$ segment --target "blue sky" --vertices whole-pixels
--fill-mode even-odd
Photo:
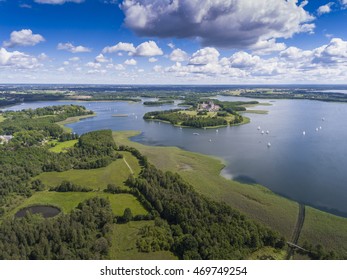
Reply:
[[[324,1],[320,0],[301,1],[293,0],[143,0],[0,0],[0,83],[61,83],[138,84],[207,84],[308,83],[347,84],[347,27],[347,0]]]

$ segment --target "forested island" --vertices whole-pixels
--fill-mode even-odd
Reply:
[[[174,104],[174,100],[159,100],[157,101],[147,101],[143,102],[143,105],[150,106],[158,106],[170,104]]]
[[[230,125],[238,125],[247,122],[248,119],[239,114],[247,109],[243,106],[252,105],[258,105],[257,101],[242,102],[240,101],[235,102],[223,101],[212,99],[195,99],[197,98],[188,100],[180,105],[188,106],[191,108],[185,109],[175,109],[164,111],[157,111],[149,112],[144,115],[144,120],[156,120],[168,122],[172,124],[185,127],[204,128],[215,128]]]

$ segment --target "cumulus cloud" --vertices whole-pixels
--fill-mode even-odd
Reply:
[[[345,41],[339,38],[332,38],[329,44],[321,46],[321,47],[316,49],[313,51],[314,57],[313,62],[315,63],[332,64],[342,64],[342,63],[346,64],[347,62],[347,41]]]
[[[228,0],[224,1],[196,0],[154,0],[150,1],[146,0],[124,0],[120,7],[125,14],[125,24],[139,35],[144,36],[153,36],[166,38],[170,37],[185,38],[199,38],[204,46],[230,47],[248,47],[254,45],[260,41],[265,41],[278,38],[287,38],[292,37],[295,33],[308,32],[312,32],[315,26],[311,22],[315,19],[304,9],[304,5],[299,5],[297,0]]]
[[[173,74],[177,77],[188,79],[207,79],[228,81],[228,79],[234,79],[239,82],[259,81],[282,82],[304,82],[340,81],[342,82],[347,79],[347,42],[339,38],[334,38],[327,44],[311,50],[305,50],[294,47],[289,47],[281,51],[278,55],[267,58],[243,51],[236,52],[229,57],[221,57],[220,53],[214,48],[204,48],[197,51],[193,54],[189,61],[185,63],[177,62],[173,65],[162,70],[165,74]]]
[[[86,66],[90,68],[98,69],[101,68],[101,64],[96,62],[90,62],[86,63]]]
[[[16,51],[12,52],[8,51],[4,48],[0,48],[0,67],[9,67],[19,69],[32,69],[41,66],[41,65],[38,61],[38,59],[34,57],[21,52]]]
[[[325,5],[320,6],[317,10],[318,15],[326,14],[331,12],[332,11],[331,8],[331,6],[335,3],[331,2]]]
[[[154,41],[150,41],[140,44],[136,49],[134,55],[139,56],[147,56],[145,57],[154,56],[158,56],[163,55],[163,52],[157,45]]]
[[[105,53],[112,53],[122,51],[134,53],[136,50],[136,49],[132,43],[128,43],[120,42],[119,43],[113,46],[108,46],[104,48],[102,52]]]
[[[137,65],[137,61],[134,59],[127,59],[129,60],[125,60],[124,63],[126,65],[133,66]]]
[[[154,41],[147,41],[149,42],[144,42],[135,48],[133,44],[132,43],[128,43],[120,42],[117,44],[113,46],[108,46],[104,48],[102,52],[105,53],[124,52],[128,52],[130,56],[131,55],[138,56],[144,56],[148,57],[153,56],[158,56],[163,55],[163,52],[157,45]]]
[[[276,43],[275,39],[269,39],[271,40],[267,40],[259,41],[255,44],[249,47],[253,51],[253,53],[260,55],[264,55],[269,54],[274,52],[278,52],[282,51],[286,49],[286,45],[283,43]]]
[[[64,4],[69,2],[74,3],[81,3],[85,1],[83,0],[34,0],[35,3],[42,4],[51,4],[55,5],[60,4]]]
[[[173,50],[170,55],[169,57],[171,61],[180,62],[186,61],[188,58],[188,54],[184,51],[178,48],[174,50]]]
[[[108,62],[108,60],[103,54],[99,54],[99,55],[95,57],[95,62],[99,63],[103,63]]]
[[[91,52],[91,49],[80,45],[81,46],[74,46],[73,44],[69,43],[59,43],[57,47],[58,50],[64,50],[68,51],[72,53],[76,53]]]
[[[79,61],[80,59],[81,58],[74,56],[76,57],[73,57],[69,58],[70,61],[75,62]]]
[[[152,57],[147,60],[151,63],[157,62],[159,60],[156,58]]]
[[[189,62],[189,64],[198,65],[205,65],[210,63],[214,63],[218,62],[218,57],[219,59],[220,53],[215,48],[207,47],[202,49],[201,49],[194,53],[190,59]]]
[[[32,30],[28,29],[23,29],[19,31],[13,31],[10,36],[10,40],[3,43],[4,47],[27,46],[33,46],[41,42],[45,41],[44,37],[39,34],[33,34]]]

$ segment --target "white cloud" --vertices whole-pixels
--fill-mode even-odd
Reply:
[[[198,65],[204,65],[218,62],[218,57],[219,59],[220,53],[215,48],[207,47],[202,49],[201,49],[194,53],[190,59],[189,62],[189,64]]]
[[[136,56],[143,56],[147,57],[152,56],[158,56],[163,55],[163,52],[157,45],[154,41],[147,41],[149,42],[144,42],[139,45],[135,48],[133,44],[131,43],[120,42],[117,44],[113,46],[108,46],[104,48],[102,52],[105,53],[124,52],[128,52],[130,56],[131,55]]]
[[[155,65],[153,68],[154,72],[158,72],[156,73],[161,72],[162,72],[163,69],[162,66],[159,65]]]
[[[184,51],[178,48],[174,50],[173,50],[170,55],[169,57],[171,61],[180,62],[186,61],[188,58],[188,54]]]
[[[145,57],[154,56],[158,56],[163,55],[163,52],[157,45],[154,41],[149,41],[141,44],[137,47],[136,48],[134,55],[139,56],[147,56]]]
[[[101,64],[99,63],[91,62],[90,62],[86,63],[86,65],[87,67],[97,69],[101,68]]]
[[[35,3],[42,4],[51,4],[55,5],[60,4],[64,4],[69,2],[74,3],[81,3],[85,1],[83,0],[34,0]]]
[[[333,2],[329,2],[328,4],[320,6],[317,10],[318,15],[326,14],[331,12],[332,10],[331,11],[331,7],[334,3]]]
[[[139,35],[144,36],[153,36],[165,38],[173,37],[182,38],[199,38],[204,46],[232,47],[248,47],[254,45],[259,41],[267,41],[271,39],[292,37],[294,34],[304,32],[312,32],[315,26],[311,22],[315,19],[304,9],[304,5],[298,5],[298,0],[230,0],[224,1],[220,0],[216,1],[206,0],[154,0],[150,1],[146,0],[124,0],[121,7],[125,14],[125,24]]]
[[[108,58],[107,60],[103,54],[99,54],[99,55],[95,57],[95,62],[99,63],[103,63],[108,62]]]
[[[70,64],[69,61],[64,61],[63,64],[64,65],[66,66]]]
[[[16,51],[12,52],[7,51],[5,48],[0,48],[0,66],[13,68],[20,69],[32,69],[41,66],[41,65],[38,61],[38,59],[34,57],[21,52]]]
[[[104,48],[102,52],[105,53],[111,53],[123,51],[127,52],[131,52],[134,53],[136,49],[132,43],[128,43],[120,42],[119,43],[113,46],[108,46]]]
[[[79,61],[80,59],[81,58],[74,56],[76,57],[73,57],[69,58],[70,61],[75,62]]]
[[[38,57],[38,58],[40,61],[44,61],[48,59],[49,58],[45,53],[41,53]]]
[[[283,43],[276,43],[275,39],[271,39],[269,40],[259,41],[255,44],[250,47],[250,48],[254,54],[263,55],[270,54],[270,53],[282,51],[286,49],[286,45]]]
[[[167,45],[169,48],[174,49],[175,47],[176,46],[172,43],[168,43]]]
[[[10,40],[3,43],[4,47],[27,46],[33,46],[41,42],[45,41],[44,37],[39,34],[33,34],[31,29],[23,29],[19,31],[13,31],[10,36]]]
[[[68,51],[72,53],[78,53],[91,52],[91,49],[88,48],[80,45],[81,46],[74,46],[73,44],[69,43],[59,43],[57,47],[58,50],[64,50]]]
[[[158,58],[152,57],[147,60],[151,63],[157,62],[159,60],[157,59]]]
[[[129,59],[123,62],[125,63],[123,64],[133,66],[137,65],[137,61],[134,59]]]
[[[125,69],[125,67],[121,64],[116,64],[115,66],[114,64],[114,69],[118,71],[126,70]]]
[[[318,48],[313,51],[314,57],[313,62],[323,64],[339,64],[343,63],[346,64],[347,62],[347,41],[343,41],[342,39],[338,38],[333,38],[328,45],[324,45],[319,48]]]
[[[253,67],[257,65],[261,62],[261,60],[259,56],[255,56],[251,55],[246,52],[242,51],[241,51],[234,54],[229,58],[231,68],[232,67],[241,69],[245,68],[249,68]]]

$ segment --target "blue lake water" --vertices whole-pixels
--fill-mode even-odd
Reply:
[[[177,146],[187,150],[220,157],[224,159],[228,166],[221,173],[227,177],[244,182],[262,184],[277,193],[297,201],[343,216],[347,216],[347,150],[346,146],[347,134],[347,104],[299,100],[263,100],[259,102],[269,102],[273,106],[258,106],[254,109],[262,109],[270,111],[267,115],[255,114],[247,114],[251,119],[251,123],[240,126],[215,129],[192,129],[188,128],[180,129],[169,124],[154,122],[147,122],[142,119],[144,112],[176,108],[178,104],[158,107],[147,107],[139,103],[115,102],[67,102],[63,101],[26,103],[8,108],[14,110],[64,104],[80,104],[96,112],[98,116],[67,125],[79,134],[98,129],[127,130],[138,130],[143,132],[132,140],[148,145],[169,146]],[[245,98],[227,97],[218,97],[222,100],[245,100]],[[129,114],[129,117],[112,117],[113,114]],[[270,132],[261,134],[262,130]],[[266,146],[271,142],[271,147]]]

